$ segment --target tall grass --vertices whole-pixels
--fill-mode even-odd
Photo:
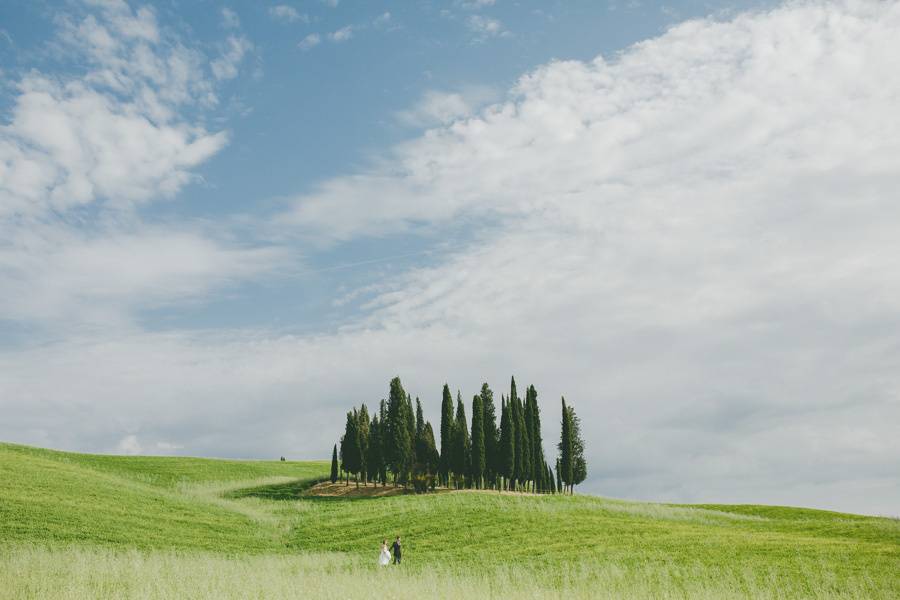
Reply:
[[[742,598],[878,599],[895,597],[863,578],[835,581],[835,585],[809,587],[797,579],[771,578],[767,573],[747,570],[738,565],[719,568],[712,578],[705,569],[661,563],[648,563],[637,568],[633,565],[579,562],[549,570],[536,570],[513,566],[503,566],[475,572],[437,565],[426,568],[389,567],[381,568],[365,565],[339,554],[303,554],[295,556],[230,556],[200,552],[140,551],[79,546],[60,548],[23,545],[0,548],[0,598],[41,600],[50,599],[189,599],[302,598],[333,599],[387,597],[399,599],[444,598],[600,599],[609,598],[659,599],[688,598],[724,600]],[[818,572],[815,580],[828,581],[827,572]]]

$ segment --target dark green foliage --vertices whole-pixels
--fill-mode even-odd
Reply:
[[[486,455],[485,450],[484,417],[483,405],[480,394],[473,397],[472,412],[471,445],[471,480],[473,485],[478,488],[483,487],[483,479],[485,475]]]
[[[465,484],[465,477],[469,470],[470,448],[470,441],[466,419],[464,405],[461,399],[461,395],[458,391],[456,410],[456,416],[454,425],[453,446],[451,469],[455,477],[458,487]]]
[[[383,471],[383,459],[382,450],[383,446],[382,435],[382,427],[379,419],[379,415],[375,415],[372,419],[369,425],[367,460],[368,475],[377,486],[379,480],[383,481],[381,474]]]
[[[369,432],[369,414],[366,406],[363,402],[357,415],[357,449],[359,458],[358,467],[358,471],[364,482],[368,482]]]
[[[572,466],[573,470],[572,483],[573,486],[581,483],[586,479],[587,473],[586,462],[584,456],[584,442],[581,435],[580,420],[571,405],[568,409],[571,414],[572,460]]]
[[[338,455],[337,446],[335,443],[333,450],[331,465],[330,478],[331,483],[336,483],[338,476]]]
[[[358,426],[358,414],[355,408],[346,414],[345,432],[341,442],[341,447],[342,469],[347,475],[347,482],[349,485],[349,474],[359,474],[360,464],[359,437]]]
[[[483,410],[483,422],[485,449],[485,481],[492,486],[496,483],[497,476],[501,469],[499,433],[492,390],[487,383],[483,383],[480,394]]]
[[[510,487],[513,479],[515,468],[515,442],[514,421],[511,413],[510,404],[501,395],[501,417],[500,450],[501,457],[500,466],[500,475],[506,479],[506,487]]]
[[[448,384],[445,383],[443,387],[440,428],[441,439],[440,454],[440,464],[439,471],[441,479],[444,485],[449,485],[449,473],[451,469],[452,443],[454,422],[453,399]]]
[[[545,493],[571,493],[573,486],[584,481],[587,471],[579,420],[573,409],[562,400],[562,426],[555,472],[545,461],[542,441],[540,411],[535,387],[529,384],[524,399],[518,396],[515,379],[511,377],[509,398],[502,396],[499,428],[492,389],[485,382],[472,402],[471,436],[461,395],[458,391],[455,406],[448,385],[444,384],[441,411],[441,436],[439,453],[432,426],[425,420],[422,404],[418,396],[413,406],[412,397],[404,389],[398,376],[390,381],[388,400],[380,400],[378,413],[371,418],[365,404],[347,413],[344,435],[332,451],[332,481],[340,480],[343,471],[348,485],[353,474],[359,487],[360,481],[386,484],[390,472],[395,485],[412,483],[417,491],[432,489],[438,484],[466,487],[505,489]]]
[[[395,482],[406,482],[412,459],[410,430],[415,428],[409,427],[407,416],[407,396],[398,377],[394,377],[390,384],[390,391],[388,403],[387,450],[386,458],[388,469],[392,472]]]
[[[380,454],[378,477],[382,483],[382,485],[386,485],[387,481],[388,464],[387,459],[387,447],[390,442],[389,438],[388,415],[387,403],[385,399],[381,399],[379,407],[379,430]]]
[[[559,455],[559,461],[558,472],[562,481],[567,487],[566,491],[573,481],[573,449],[572,426],[572,413],[568,410],[564,398],[562,398],[561,431],[560,441],[558,445]]]
[[[541,429],[540,410],[537,401],[537,392],[534,386],[530,385],[526,393],[526,403],[528,408],[527,413],[529,417],[529,421],[527,424],[529,431],[532,470],[533,474],[533,479],[537,482],[545,483],[545,476],[546,472],[542,441]]]

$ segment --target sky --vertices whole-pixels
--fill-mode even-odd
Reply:
[[[640,500],[784,504],[900,516],[900,152],[900,2],[540,2],[485,0],[410,3],[327,1],[125,3],[118,0],[0,3],[0,440],[76,451],[259,458],[327,458],[352,404],[379,402],[395,374],[436,423],[444,382],[470,402],[485,380],[499,394],[508,393],[510,376],[538,390],[546,455],[554,457],[562,395],[582,417],[589,474],[582,491]]]

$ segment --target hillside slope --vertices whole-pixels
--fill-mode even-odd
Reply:
[[[102,595],[94,587],[101,581],[112,597],[188,596],[185,580],[202,582],[208,594],[197,597],[287,596],[315,588],[322,597],[366,596],[372,579],[387,576],[373,568],[379,540],[402,534],[405,548],[403,571],[391,571],[391,578],[402,577],[410,597],[470,594],[487,589],[485,596],[516,594],[537,597],[615,597],[623,595],[654,597],[747,597],[900,598],[900,521],[797,508],[753,506],[684,506],[620,501],[588,496],[552,497],[469,491],[420,496],[310,496],[309,485],[327,474],[327,462],[228,461],[211,459],[83,455],[0,444],[0,562],[23,597],[52,597],[74,577],[87,595]],[[244,578],[246,589],[223,586],[221,568]]]

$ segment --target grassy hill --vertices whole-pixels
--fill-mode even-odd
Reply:
[[[310,496],[308,486],[327,475],[327,462],[236,461],[188,458],[106,456],[65,453],[0,443],[0,597],[174,597],[368,597],[382,587],[394,597],[649,597],[900,598],[900,521],[796,508],[749,506],[684,506],[618,501],[589,496],[555,497],[469,492],[377,497]],[[406,565],[378,570],[374,565],[379,540],[403,535]]]

